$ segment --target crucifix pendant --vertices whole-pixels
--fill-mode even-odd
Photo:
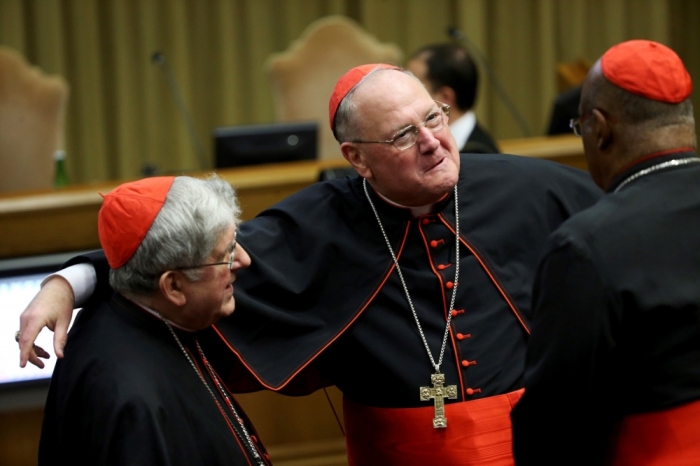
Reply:
[[[433,420],[433,424],[434,428],[447,428],[447,420],[445,416],[444,403],[444,398],[457,399],[457,389],[456,385],[444,386],[445,380],[445,375],[438,372],[431,375],[431,382],[434,387],[420,387],[420,401],[429,401],[432,397],[434,401],[435,416]]]

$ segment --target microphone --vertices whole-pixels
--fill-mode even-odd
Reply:
[[[204,152],[204,147],[196,130],[191,114],[186,105],[183,97],[180,91],[174,74],[168,63],[164,54],[160,52],[154,52],[151,58],[152,64],[162,69],[167,79],[170,93],[182,118],[189,135],[191,145],[198,160],[200,169],[205,169],[208,165]]]
[[[513,118],[520,128],[523,134],[528,137],[533,135],[526,121],[520,113],[515,105],[504,89],[484,55],[480,51],[473,42],[456,27],[447,27],[447,35],[452,39],[463,43],[469,51],[482,65],[489,81]]]

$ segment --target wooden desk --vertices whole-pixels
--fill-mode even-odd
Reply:
[[[518,139],[504,140],[497,142],[503,153],[534,157],[554,161],[587,171],[587,164],[584,154],[582,142],[580,137],[571,134],[558,136],[536,137]]]
[[[105,193],[117,186],[119,182],[78,186],[59,191],[28,192],[0,195],[0,258],[16,257],[99,248],[96,220],[101,201],[98,191]],[[243,211],[243,220],[250,219],[269,206],[317,181],[320,173],[323,169],[349,166],[344,159],[337,159],[277,164],[221,170],[217,173],[236,188]],[[544,137],[499,141],[502,150],[507,153],[547,159],[584,169],[586,165],[580,137],[568,136]]]
[[[112,182],[99,184],[75,186],[61,190],[57,190],[11,193],[0,195],[0,258],[18,257],[99,248],[99,241],[97,233],[97,214],[102,202],[99,192],[107,193],[122,182]],[[230,183],[236,188],[243,211],[243,220],[250,219],[269,206],[317,181],[321,169],[347,166],[347,161],[343,160],[309,161],[222,170],[218,171],[219,176]],[[204,172],[193,176],[206,176]]]

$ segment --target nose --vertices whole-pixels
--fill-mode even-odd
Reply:
[[[434,133],[422,126],[418,128],[418,132],[416,144],[418,146],[420,153],[425,154],[431,153],[437,150],[440,144],[440,142],[436,137]],[[444,128],[440,130],[441,132]]]
[[[247,268],[251,263],[251,259],[246,250],[239,244],[237,244],[234,259],[233,268],[232,272],[235,272],[240,269]]]

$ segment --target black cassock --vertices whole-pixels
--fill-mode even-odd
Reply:
[[[241,226],[239,240],[251,256],[253,265],[239,273],[235,288],[237,309],[232,316],[215,325],[264,387],[291,392],[317,389],[310,376],[317,373],[340,388],[344,395],[361,404],[386,408],[428,406],[418,397],[418,387],[428,385],[433,371],[386,243],[363,190],[361,178],[353,177],[314,185],[286,199]],[[455,311],[441,369],[448,384],[458,384],[460,402],[505,393],[521,388],[532,281],[548,235],[571,215],[595,203],[602,194],[586,173],[560,164],[523,157],[492,154],[462,154],[458,192],[460,223],[460,266]],[[368,188],[399,263],[434,359],[438,360],[455,276],[454,193],[450,194],[435,206],[434,212],[414,219],[409,210],[390,205]]]
[[[513,411],[514,446],[517,464],[530,465],[566,464],[571,465],[602,464],[616,425],[627,416],[661,411],[700,399],[700,163],[691,163],[648,173],[621,187],[620,192],[607,194],[597,205],[571,219],[553,235],[538,274],[535,288],[533,333],[528,348],[525,394]],[[652,166],[670,160],[697,157],[695,153],[676,153],[639,163],[618,177],[609,190],[614,191],[624,180]],[[639,451],[661,452],[670,426],[656,425],[656,434],[637,445]],[[661,462],[652,464],[697,464],[700,460],[697,456],[691,463]],[[696,420],[693,430],[700,429],[700,420]]]
[[[250,444],[199,354],[195,341],[206,337],[207,330],[195,333],[175,330],[198,370],[216,397],[218,405],[162,320],[156,317],[119,295],[99,306],[86,306],[78,315],[70,333],[63,359],[58,361],[52,378],[46,405],[39,450],[39,465],[89,464],[94,465],[248,465],[269,464],[265,450],[240,407],[232,400],[235,409],[245,424],[254,448],[261,459],[255,461]]]

